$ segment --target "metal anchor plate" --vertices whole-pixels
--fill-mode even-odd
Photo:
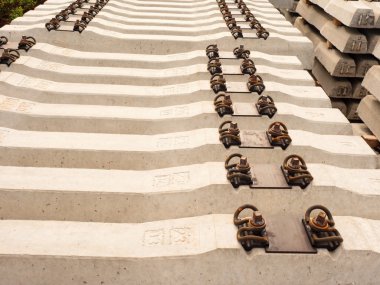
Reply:
[[[269,164],[257,164],[252,166],[251,171],[252,175],[255,179],[254,178],[255,183],[249,186],[254,189],[260,188],[258,189],[291,189],[292,187],[288,185],[285,178],[279,165]]]
[[[286,253],[309,254],[313,254],[317,253],[317,249],[312,246],[305,231],[304,227],[301,220],[299,216],[290,214],[279,214],[271,216],[265,215],[266,222],[267,226],[266,228],[269,241],[269,246],[264,249],[268,253]]]
[[[268,139],[267,135],[265,131],[246,130],[242,130],[240,133],[241,143],[240,148],[265,148],[272,149],[274,148],[270,143]]]

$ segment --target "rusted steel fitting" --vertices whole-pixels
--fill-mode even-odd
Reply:
[[[66,10],[61,10],[61,12],[56,15],[55,18],[59,21],[65,21],[69,19],[69,12]]]
[[[251,92],[255,92],[261,95],[261,93],[265,90],[265,86],[262,78],[258,75],[252,74],[249,78],[247,84],[248,90]]]
[[[262,28],[262,27],[259,21],[254,17],[252,18],[254,19],[249,19],[250,23],[249,26],[253,29],[257,29],[255,30]]]
[[[243,74],[246,74],[251,75],[255,74],[256,70],[255,64],[254,64],[253,60],[246,58],[241,62],[240,69]]]
[[[242,31],[240,26],[235,26],[230,29],[232,35],[235,39],[240,38],[244,37],[243,36]]]
[[[74,1],[70,6],[77,8],[76,9],[84,7],[83,6],[83,2],[81,1]]]
[[[300,186],[303,190],[308,186],[313,179],[312,175],[310,173],[307,169],[306,163],[303,158],[298,155],[293,154],[286,157],[281,167],[286,180],[289,185],[294,186]]]
[[[338,230],[334,227],[335,225],[331,212],[325,207],[321,205],[315,205],[309,208],[308,208],[305,214],[305,217],[302,221],[311,244],[315,247],[320,248],[326,248],[330,251],[332,251],[339,247],[343,240]],[[311,218],[311,213],[315,210],[319,210],[318,216]]]
[[[287,128],[285,124],[281,122],[273,122],[269,127],[266,133],[269,141],[272,146],[278,146],[280,147],[284,150],[289,146],[292,140],[288,133],[288,132]]]
[[[18,49],[21,49],[26,51],[26,52],[32,47],[36,44],[36,41],[34,37],[28,36],[22,36],[22,37],[18,45]]]
[[[4,36],[1,36],[0,39],[0,47],[8,43],[8,38]]]
[[[213,44],[206,47],[206,54],[209,59],[214,59],[219,58],[219,50],[216,44]]]
[[[229,12],[223,15],[224,22],[225,21],[227,24],[230,20],[231,21],[236,19],[232,16],[231,12]]]
[[[0,64],[6,64],[8,67],[20,57],[20,53],[17,50],[13,49],[4,49],[4,50],[0,58]]]
[[[259,29],[258,27],[256,34],[259,38],[263,38],[265,40],[269,37],[269,33],[265,28],[261,27]]]
[[[60,23],[58,19],[54,18],[52,18],[49,22],[45,24],[46,29],[50,32],[52,30],[56,30],[60,27]]]
[[[235,18],[228,18],[230,19],[226,20],[226,24],[229,29],[231,29],[237,25]]]
[[[233,220],[235,225],[238,227],[237,235],[237,239],[244,249],[244,250],[249,251],[256,247],[267,247],[269,244],[269,242],[266,230],[266,222],[258,208],[253,205],[247,204],[241,206],[235,211]],[[252,210],[252,216],[241,218],[239,217],[242,211],[246,210],[248,209]]]
[[[225,6],[222,8],[220,8],[220,13],[221,11],[222,15],[226,15],[226,14],[230,13],[230,11],[228,7],[229,6]]]
[[[272,118],[275,114],[277,112],[277,108],[275,107],[274,100],[269,96],[268,96],[263,95],[259,97],[257,103],[255,104],[259,114],[262,115],[266,115],[270,118]]]
[[[226,92],[227,90],[226,84],[226,80],[224,78],[222,74],[215,74],[211,77],[210,82],[210,86],[211,88],[214,92],[216,94],[220,92]]]
[[[75,25],[74,23],[73,31],[78,31],[76,32],[82,33],[85,28],[87,27],[87,23],[81,20],[76,20]]]
[[[70,4],[65,10],[66,10],[70,13],[68,14],[75,14],[78,8],[78,5],[77,5],[73,3],[74,4]]]
[[[240,8],[240,12],[243,16],[244,15],[247,13],[251,13],[249,8],[244,4],[244,6],[243,4],[241,10]]]
[[[210,73],[212,75],[219,73],[222,73],[222,70],[221,63],[218,58],[214,58],[209,60],[207,65],[207,69]]]
[[[84,12],[81,18],[81,21],[86,23],[87,24],[93,19],[93,15],[89,14],[91,13],[85,12]]]
[[[230,95],[223,94],[219,94],[214,98],[214,102],[215,110],[218,114],[221,118],[222,117],[225,115],[232,115],[234,112],[232,106],[233,103],[230,97]]]
[[[242,185],[252,185],[253,183],[253,178],[251,172],[251,168],[248,162],[247,157],[242,156],[241,154],[236,153],[231,155],[226,159],[225,164],[225,168],[227,171],[227,178],[235,189]],[[240,160],[238,162],[229,164],[234,159],[237,158]]]
[[[244,20],[248,22],[250,22],[256,19],[254,15],[250,12],[246,12],[244,15]]]
[[[219,139],[222,143],[227,149],[231,146],[234,145],[238,146],[241,145],[240,132],[240,131],[236,122],[231,121],[224,121],[219,127]]]
[[[88,13],[92,15],[93,16],[95,16],[99,13],[100,9],[95,7],[96,6],[91,6],[88,11]]]
[[[244,59],[249,58],[250,54],[250,51],[244,48],[244,45],[240,45],[239,47],[234,48],[233,52],[236,58],[240,59]]]

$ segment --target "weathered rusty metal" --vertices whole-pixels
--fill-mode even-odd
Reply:
[[[54,18],[52,18],[49,22],[45,24],[46,29],[50,32],[52,30],[57,30],[60,26],[60,21],[58,19]]]
[[[240,38],[244,37],[243,36],[243,34],[240,26],[235,26],[230,29],[232,35],[235,39]]]
[[[36,44],[36,41],[34,37],[28,36],[22,36],[22,37],[18,45],[18,49],[21,49],[27,51]]]
[[[238,146],[241,144],[240,133],[240,131],[236,122],[230,121],[224,121],[226,122],[221,123],[218,130],[219,132],[219,139],[225,147],[226,148],[228,148],[233,145]]]
[[[234,224],[238,227],[237,235],[237,239],[244,249],[244,250],[249,251],[256,247],[267,247],[269,244],[268,236],[266,230],[266,222],[258,208],[253,205],[247,204],[241,206],[235,211],[233,220]],[[241,218],[239,217],[242,212],[247,209],[252,210],[252,216]]]
[[[84,12],[81,18],[81,21],[86,23],[87,24],[93,19],[93,15],[87,12]]]
[[[310,173],[307,169],[306,163],[303,158],[298,155],[293,154],[286,157],[281,167],[283,173],[286,180],[289,185],[294,186],[298,186],[304,189],[310,184],[313,179],[312,175]]]
[[[65,9],[66,10],[61,10],[61,12],[56,15],[55,18],[59,21],[65,21],[69,19],[69,15],[70,15],[69,11]]]
[[[214,59],[219,58],[219,50],[216,44],[212,44],[206,47],[206,54],[209,59]]]
[[[214,102],[215,110],[218,114],[221,118],[222,117],[225,115],[232,115],[234,112],[232,107],[233,103],[230,97],[230,95],[223,94],[219,94],[214,98]]]
[[[207,65],[207,69],[210,73],[212,75],[219,73],[222,73],[222,67],[221,63],[218,58],[214,58],[209,60]]]
[[[8,38],[4,36],[1,36],[0,39],[0,47],[8,43]]]
[[[8,67],[20,57],[20,53],[17,50],[13,49],[4,49],[4,50],[0,58],[0,64],[6,64]]]
[[[237,26],[237,24],[235,18],[227,18],[226,23],[227,27],[230,29],[231,29],[236,26]]]
[[[275,107],[274,100],[269,96],[268,96],[263,95],[259,97],[257,103],[255,104],[259,114],[262,115],[266,115],[270,118],[272,118],[275,114],[277,112],[277,108]]]
[[[317,248],[326,248],[330,251],[335,250],[343,241],[343,239],[339,232],[335,227],[335,223],[332,216],[331,212],[325,207],[321,205],[315,205],[307,209],[304,219],[302,221],[311,244]],[[311,213],[315,210],[319,210],[318,216],[311,218]]]
[[[210,86],[211,88],[214,92],[216,94],[220,92],[226,92],[227,90],[226,81],[222,74],[215,74],[211,77],[210,82]]]
[[[289,146],[292,140],[288,133],[288,132],[287,128],[285,124],[281,122],[273,122],[269,127],[266,133],[270,144],[273,146],[279,146],[284,150]]]
[[[249,57],[250,55],[250,51],[244,48],[244,45],[240,45],[239,47],[234,48],[233,52],[236,57],[236,58],[241,59],[245,59]]]
[[[88,13],[92,15],[92,16],[96,16],[99,12],[100,10],[99,8],[94,6],[90,6],[89,11],[88,9]]]
[[[255,74],[256,70],[255,64],[254,64],[253,60],[246,58],[241,62],[240,69],[243,74],[246,74],[251,75]]]
[[[261,27],[259,29],[258,27],[256,34],[259,38],[263,38],[265,40],[269,37],[269,33],[265,28]]]
[[[242,156],[241,154],[236,153],[229,156],[228,156],[225,162],[225,168],[227,171],[227,178],[230,182],[234,188],[238,188],[239,186],[246,185],[252,185],[253,183],[253,178],[251,172],[251,168],[248,162],[247,157]],[[230,164],[231,160],[238,158],[239,160],[238,162],[232,163]]]
[[[85,28],[87,27],[87,23],[81,20],[76,20],[76,22],[74,24],[73,31],[78,31],[76,32],[82,33]]]
[[[249,78],[247,84],[248,89],[250,92],[254,92],[259,94],[260,95],[265,90],[265,86],[262,78],[258,75],[252,74]]]

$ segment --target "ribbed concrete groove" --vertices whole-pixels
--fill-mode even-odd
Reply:
[[[102,133],[155,134],[171,131],[186,131],[204,127],[214,127],[219,125],[221,120],[214,110],[212,101],[204,101],[189,104],[154,108],[84,105],[45,104],[3,96],[0,96],[0,126],[22,130],[57,131]],[[291,129],[296,128],[322,134],[331,134],[352,135],[352,129],[346,118],[337,109],[325,108],[306,108],[284,103],[276,103],[277,111],[275,119],[284,123]],[[246,129],[265,130],[272,122],[267,116],[261,117],[233,117],[225,116],[225,120],[232,119],[238,121],[240,127]],[[252,103],[234,103],[240,106],[255,108]]]
[[[228,152],[219,141],[218,129],[201,129],[184,132],[169,133],[149,136],[139,135],[67,133],[19,131],[4,128],[0,129],[1,135],[0,149],[2,149],[0,158],[3,165],[78,168],[130,169],[137,170],[170,167],[198,162],[202,162],[223,160],[225,155],[236,151],[246,154],[250,159],[250,163],[274,163],[281,165],[286,156],[293,153],[299,154],[310,163],[322,162],[333,165],[351,168],[376,168],[378,163],[376,154],[372,150],[360,137],[332,135],[320,135],[303,131],[290,130],[289,133],[292,138],[292,143],[286,151],[279,149],[242,149],[231,147]],[[172,155],[176,159],[168,159]]]
[[[268,40],[256,39],[256,30],[244,31],[244,35],[254,37],[234,40],[223,20],[215,0],[154,1],[150,0],[110,0],[82,33],[46,31],[44,24],[72,2],[66,0],[50,0],[0,30],[12,42],[18,42],[22,35],[33,35],[39,43],[8,68],[1,66],[0,83],[0,262],[1,284],[178,284],[235,284],[257,282],[267,284],[283,283],[372,284],[379,266],[379,235],[380,159],[360,137],[355,135],[346,118],[331,106],[328,96],[303,69],[312,69],[313,43],[288,23],[267,0],[244,0],[254,15],[270,33]],[[321,250],[315,255],[269,254],[258,248],[247,254],[236,240],[236,229],[232,221],[232,213],[245,202],[255,204],[266,217],[296,215],[301,219],[306,209],[313,204],[323,204],[331,210],[345,242],[334,253]],[[221,118],[215,112],[207,67],[206,46],[217,43],[222,57],[234,57],[232,50],[241,44],[251,51],[250,55],[267,88],[263,94],[273,96],[278,111],[273,118],[228,116]],[[294,153],[303,156],[314,179],[306,189],[251,189],[245,185],[235,190],[227,180],[224,162],[227,155],[236,152],[246,155],[254,173],[263,164],[281,165],[287,155]],[[218,126],[225,120],[236,121],[240,129],[265,131],[273,121],[286,123],[293,141],[287,149],[246,149],[235,147],[226,150],[219,141]],[[235,111],[254,108],[259,95],[246,93],[248,76],[225,76]],[[336,27],[328,27],[311,9],[303,9],[324,29],[323,34],[341,32],[335,43],[345,49],[355,33]],[[240,73],[240,60],[222,60],[223,73]],[[334,61],[328,62],[329,52],[323,49],[324,61],[331,64],[329,71],[337,70],[342,57],[337,51]],[[355,62],[355,76],[364,75],[363,67],[371,63],[369,59]],[[376,50],[376,34],[366,41],[371,49]],[[72,29],[73,23],[61,22],[63,29]],[[359,98],[362,88],[357,84],[353,88]],[[226,0],[230,8],[237,7],[233,0]],[[80,19],[81,10],[69,20]],[[355,106],[349,106],[347,112],[354,112]],[[249,23],[239,23],[240,27],[247,28]],[[316,42],[322,39],[310,37]]]
[[[301,213],[312,204],[323,204],[334,210],[335,215],[352,215],[352,201],[355,201],[355,208],[362,218],[380,219],[377,207],[380,198],[379,169],[354,169],[340,168],[329,165],[308,163],[308,168],[315,179],[305,191],[299,188],[270,190],[266,189],[253,189],[243,186],[236,190],[231,190],[231,186],[226,178],[226,172],[222,162],[209,162],[204,164],[196,164],[170,168],[139,171],[82,169],[43,168],[2,166],[0,174],[0,201],[7,201],[0,211],[0,219],[63,220],[106,222],[143,222],[203,215],[212,213],[216,214],[233,213],[237,206],[247,203],[252,203],[265,213]],[[146,211],[142,214],[143,209],[156,209],[153,211]]]
[[[210,78],[210,74],[207,70],[207,64],[190,65],[159,70],[146,68],[141,69],[135,68],[107,67],[81,66],[73,66],[42,60],[27,56],[23,56],[8,69],[11,72],[27,75],[30,74],[37,74],[42,78],[57,82],[84,83],[132,85],[132,84],[144,86],[168,85],[178,83],[184,83],[202,80],[206,80]],[[281,69],[273,67],[268,67],[264,65],[255,65],[264,81],[274,81],[285,84],[292,85],[315,86],[315,82],[306,70],[297,70]],[[234,64],[222,64],[223,72],[227,74],[226,80],[231,81],[247,83],[250,75],[242,75],[240,69],[240,60]],[[236,74],[240,76],[231,76],[230,73]]]
[[[1,244],[2,264],[1,268],[3,280],[17,282],[24,280],[18,273],[22,270],[24,278],[35,279],[43,272],[48,283],[92,283],[99,284],[128,282],[132,279],[145,283],[157,282],[157,273],[163,283],[187,284],[195,280],[211,278],[217,284],[234,283],[241,275],[250,282],[265,281],[276,282],[280,277],[283,283],[291,283],[294,279],[307,280],[311,278],[317,282],[324,282],[326,276],[313,272],[333,262],[335,266],[329,266],[329,272],[336,281],[344,283],[363,281],[363,277],[353,276],[346,273],[358,270],[365,276],[365,282],[376,283],[377,278],[372,274],[379,266],[379,249],[376,243],[378,232],[378,221],[349,216],[345,217],[335,216],[337,226],[346,238],[342,248],[332,254],[322,250],[315,256],[290,254],[286,255],[265,254],[263,249],[257,249],[249,255],[243,252],[235,239],[236,228],[231,222],[231,215],[211,215],[193,218],[163,221],[144,224],[99,224],[93,223],[4,221],[0,223],[1,231],[7,235],[7,239]],[[272,268],[287,263],[294,264],[293,269],[280,273]],[[357,240],[368,227],[373,230],[364,243]],[[239,272],[239,274],[220,274],[220,270],[227,272]],[[32,263],[34,267],[28,266],[23,270],[24,265]],[[54,274],[59,267],[62,274]],[[87,237],[83,237],[83,232],[88,233]],[[73,249],[72,244],[80,245]],[[94,267],[103,269],[94,271]],[[144,273],[139,270],[142,266]],[[97,251],[97,256],[92,255]]]
[[[0,91],[2,94],[39,102],[52,103],[118,105],[127,105],[131,106],[140,104],[151,107],[155,106],[179,104],[202,101],[208,98],[213,99],[215,95],[210,88],[210,84],[208,80],[201,80],[188,83],[177,84],[162,86],[146,86],[128,85],[117,85],[61,82],[57,82],[23,75],[11,72],[0,72]],[[326,95],[320,87],[304,86],[294,86],[273,82],[265,82],[266,90],[266,94],[273,97],[276,102],[287,102],[301,106],[318,107],[331,107],[330,101]],[[247,91],[246,83],[238,82],[229,82],[230,91]],[[258,96],[254,94],[242,94],[239,96],[232,95],[238,101],[257,100]]]

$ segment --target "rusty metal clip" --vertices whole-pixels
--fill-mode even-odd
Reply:
[[[50,32],[52,30],[56,30],[60,27],[60,23],[58,19],[54,18],[52,18],[49,22],[45,24],[46,29]]]
[[[222,143],[227,149],[231,146],[234,145],[238,146],[241,145],[240,132],[240,131],[236,122],[231,121],[224,121],[219,127],[219,139]],[[226,128],[223,128],[227,125],[230,125]]]
[[[254,64],[253,60],[246,58],[242,61],[242,62],[240,66],[241,72],[244,74],[252,75],[255,74],[256,70],[255,64]]]
[[[249,26],[253,29],[258,29],[262,27],[259,21],[254,17],[252,17],[254,18],[249,20],[250,22]]]
[[[237,239],[244,249],[245,251],[249,251],[256,247],[267,247],[269,244],[268,236],[266,230],[266,223],[262,215],[259,211],[254,205],[246,204],[241,206],[235,211],[233,220],[235,225],[238,227],[237,235]],[[251,217],[240,218],[239,215],[246,209],[252,210],[253,212]]]
[[[81,1],[76,1],[72,2],[72,4],[68,5],[74,7],[75,9],[82,8],[83,6],[83,2]]]
[[[32,47],[36,44],[36,41],[34,37],[28,36],[22,36],[22,38],[19,43],[18,45],[18,49],[21,49],[26,51],[26,52]]]
[[[215,110],[218,114],[221,118],[222,117],[225,115],[232,115],[234,112],[232,106],[233,103],[230,97],[230,95],[223,94],[219,94],[214,98],[214,102]]]
[[[95,7],[96,6],[91,6],[88,11],[88,13],[92,15],[93,16],[95,16],[99,13],[100,9]]]
[[[242,156],[241,154],[236,153],[229,156],[228,156],[225,162],[225,168],[227,171],[227,178],[230,182],[234,188],[238,188],[239,186],[246,185],[252,185],[253,183],[253,178],[251,172],[251,168],[248,162],[247,157]],[[230,161],[235,158],[239,158],[239,162],[230,164]]]
[[[294,186],[298,186],[304,189],[310,184],[313,179],[312,175],[310,173],[307,169],[306,163],[303,158],[298,155],[293,154],[286,157],[281,167],[283,173],[288,185]]]
[[[70,4],[65,10],[66,10],[71,14],[75,14],[77,10],[78,6],[74,3]]]
[[[206,54],[209,59],[214,59],[219,57],[219,50],[216,44],[212,44],[206,47]]]
[[[244,20],[250,22],[256,19],[254,15],[250,12],[246,12],[244,15]]]
[[[1,36],[0,39],[0,47],[8,43],[8,38],[4,36]]]
[[[82,33],[85,28],[87,27],[87,23],[81,20],[76,20],[75,25],[74,23],[73,31],[79,31],[77,32]]]
[[[249,78],[247,84],[248,90],[251,92],[255,92],[261,95],[261,94],[265,89],[265,84],[264,86],[263,79],[258,75],[252,74]]]
[[[89,14],[91,13],[85,12],[84,12],[81,18],[81,21],[86,23],[87,24],[93,19],[93,15]]]
[[[249,57],[250,55],[250,51],[245,49],[243,44],[238,47],[234,48],[233,52],[236,57],[236,58],[240,59],[244,59]]]
[[[216,94],[220,92],[226,92],[227,90],[226,84],[226,80],[224,78],[222,74],[215,74],[211,77],[210,82],[210,86],[211,88],[214,92]]]
[[[284,150],[289,146],[292,140],[288,133],[288,132],[287,128],[285,124],[281,122],[273,122],[269,127],[266,133],[269,141],[272,146],[278,146],[280,147]]]
[[[222,73],[222,70],[221,63],[218,58],[214,58],[209,60],[207,65],[207,69],[210,73],[212,75],[219,73]]]
[[[277,108],[275,107],[274,100],[269,96],[268,96],[263,95],[259,97],[257,103],[255,104],[259,114],[262,115],[266,115],[270,118],[272,118],[275,114],[277,112]]]
[[[246,4],[242,1],[240,1],[236,3],[238,8],[239,9],[243,9],[241,8],[246,7]]]
[[[68,10],[61,10],[61,12],[56,15],[55,18],[59,21],[65,21],[69,19],[69,14]]]
[[[325,207],[321,205],[315,205],[309,208],[308,208],[305,214],[305,218],[302,221],[307,234],[310,241],[311,245],[317,248],[326,248],[330,251],[332,251],[339,247],[343,240],[338,230],[334,227],[335,223],[332,216],[331,212]],[[313,218],[310,217],[313,210],[320,210],[317,216]]]
[[[242,31],[240,26],[235,26],[231,29],[230,30],[232,35],[235,39],[240,38],[244,37],[243,36]]]
[[[269,37],[269,33],[265,28],[261,27],[259,29],[258,27],[256,34],[258,37],[259,38],[263,38],[265,40]]]
[[[240,11],[242,15],[244,15],[248,13],[251,13],[249,8],[244,4],[243,6],[242,4],[242,7]]]
[[[229,14],[230,12],[229,8],[227,6],[222,8],[221,7],[220,11],[222,14],[223,15]]]
[[[3,53],[0,58],[0,64],[6,64],[8,67],[20,57],[20,53],[17,50],[13,49],[4,49]]]
[[[224,13],[223,18],[226,23],[231,20],[234,19],[236,19],[232,16],[231,12],[229,12],[225,14]]]
[[[229,29],[231,29],[237,25],[235,18],[228,18],[230,19],[226,20],[226,24]]]

